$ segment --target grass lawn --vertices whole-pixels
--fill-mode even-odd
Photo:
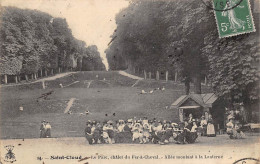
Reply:
[[[39,130],[41,121],[46,120],[50,122],[52,126],[52,137],[79,137],[84,135],[85,124],[87,120],[99,120],[97,121],[125,119],[136,117],[140,118],[145,116],[149,118],[165,119],[178,122],[178,118],[177,111],[166,109],[166,106],[170,106],[179,96],[184,94],[184,85],[171,82],[148,80],[142,80],[134,87],[130,87],[137,81],[121,75],[116,72],[104,72],[81,72],[51,81],[46,81],[47,89],[42,89],[41,83],[30,84],[1,88],[1,139],[14,138],[35,138],[39,137]],[[166,91],[154,91],[153,94],[139,94],[142,89],[149,91],[155,88],[165,86]],[[71,108],[72,114],[65,114],[64,111],[70,98],[76,98]],[[55,91],[45,99],[38,99],[41,95],[51,91]],[[67,87],[60,89],[60,83]],[[90,115],[85,115],[86,110],[90,111]],[[205,93],[209,88],[202,87]],[[20,112],[19,107],[23,106],[24,110]],[[71,84],[76,81],[77,83]]]

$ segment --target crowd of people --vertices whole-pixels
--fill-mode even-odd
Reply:
[[[51,136],[51,127],[50,122],[48,122],[44,120],[41,122],[40,131],[40,138],[50,138]]]
[[[216,135],[215,127],[214,126],[212,116],[206,112],[199,118],[193,118],[193,114],[189,114],[187,118],[183,122],[177,123],[172,122],[165,120],[163,121],[154,119],[148,120],[145,116],[143,119],[139,119],[133,118],[133,119],[113,121],[111,120],[102,122],[94,121],[87,121],[85,131],[85,136],[89,144],[96,144],[105,143],[109,144],[118,143],[138,143],[142,144],[151,143],[157,144],[178,143],[176,144],[194,143],[199,136],[215,137]],[[237,139],[244,138],[245,136],[241,129],[241,125],[238,119],[237,113],[231,111],[227,117],[228,121],[226,125],[226,131],[231,139]],[[51,127],[50,122],[43,120],[40,127],[40,138],[47,138],[51,137]]]
[[[164,121],[153,119],[149,120],[145,117],[142,119],[133,119],[113,121],[111,120],[103,122],[91,121],[87,121],[85,131],[85,136],[89,144],[94,144],[105,143],[109,144],[118,143],[137,143],[144,144],[148,143],[161,144],[174,143],[181,144],[190,143],[194,143],[199,135],[211,137],[216,135],[215,132],[214,126],[212,123],[212,118],[209,114],[209,118],[205,119],[205,116],[202,116],[200,120],[193,118],[192,114],[189,114],[189,116],[184,122],[176,123],[165,120]]]

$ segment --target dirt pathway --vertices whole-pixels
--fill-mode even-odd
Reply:
[[[78,73],[76,72],[66,72],[64,73],[56,74],[56,75],[48,77],[45,77],[35,81],[22,83],[15,84],[1,85],[0,84],[0,88],[3,87],[15,86],[24,85],[31,84],[39,82],[48,81],[56,80],[56,79],[71,75],[75,73]]]
[[[130,74],[124,71],[118,71],[119,74],[130,78],[138,80],[142,80],[143,78],[133,75]]]

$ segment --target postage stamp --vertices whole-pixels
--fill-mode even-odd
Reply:
[[[214,0],[214,11],[217,25],[220,39],[221,38],[233,36],[234,36],[246,33],[255,32],[255,27],[252,14],[249,0]]]

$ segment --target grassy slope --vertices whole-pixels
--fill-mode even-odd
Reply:
[[[177,111],[166,109],[165,106],[168,106],[181,95],[184,94],[184,86],[180,84],[175,84],[171,82],[166,83],[161,81],[141,81],[134,87],[130,87],[137,81],[126,77],[122,76],[115,72],[81,72],[76,74],[55,80],[46,82],[48,86],[46,90],[41,89],[41,83],[26,85],[1,88],[2,97],[1,98],[1,138],[34,138],[39,136],[39,130],[40,122],[44,119],[50,121],[53,127],[52,132],[52,137],[72,137],[83,136],[83,131],[85,126],[85,122],[90,119],[102,121],[110,119],[114,120],[132,118],[136,116],[138,118],[146,116],[150,118],[165,119],[174,121],[178,121]],[[139,95],[142,89],[148,91],[161,86],[166,86],[166,91],[156,91],[152,94]],[[77,98],[71,108],[72,112],[71,115],[63,113],[70,98]],[[37,98],[42,94],[52,90],[55,91],[46,100],[41,99],[37,102]],[[58,87],[61,82],[65,86],[70,84],[75,81],[80,81],[63,89]],[[87,108],[90,112],[89,116],[79,114],[84,113]],[[19,106],[23,106],[25,111],[19,111]],[[90,88],[86,87],[91,80]],[[111,115],[116,112],[116,116]],[[98,73],[99,77],[95,78]]]

